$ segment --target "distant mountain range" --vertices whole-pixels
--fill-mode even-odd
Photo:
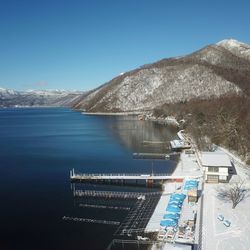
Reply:
[[[77,91],[55,90],[37,90],[17,91],[9,89],[0,88],[0,107],[16,107],[49,106],[72,106],[76,103],[83,97],[86,92]]]
[[[224,40],[216,44],[207,46],[189,55],[175,58],[164,59],[154,63],[145,65],[136,69],[118,76],[105,84],[91,91],[86,95],[80,98],[80,100],[74,104],[75,108],[81,109],[92,112],[114,112],[133,111],[152,110],[155,108],[167,103],[177,103],[189,101],[195,99],[212,99],[227,95],[240,95],[249,94],[250,78],[250,46],[241,42],[231,39]]]

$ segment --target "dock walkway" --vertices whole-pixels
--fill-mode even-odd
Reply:
[[[141,174],[131,173],[133,174],[125,173],[103,173],[99,174],[79,173],[75,173],[74,169],[70,171],[70,178],[72,181],[77,180],[81,181],[82,180],[162,180],[162,181],[166,180],[183,179],[187,177],[192,178],[197,178],[197,176],[192,176],[180,175],[176,176],[170,175],[166,173],[148,174]]]

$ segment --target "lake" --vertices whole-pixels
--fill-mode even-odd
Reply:
[[[98,116],[84,115],[74,110],[63,108],[27,108],[23,109],[0,109],[0,173],[1,220],[0,249],[26,249],[105,249],[113,238],[116,227],[108,225],[68,222],[62,220],[62,216],[74,216],[121,221],[126,217],[127,211],[107,211],[103,209],[80,207],[73,197],[69,175],[72,168],[79,172],[98,173],[110,172],[125,173],[149,173],[166,172],[170,173],[174,170],[176,163],[171,161],[161,160],[135,160],[132,156],[132,152],[167,152],[166,145],[160,144],[152,145],[143,143],[143,141],[168,141],[176,137],[176,131],[159,124],[147,121],[138,121],[134,116]],[[96,186],[85,184],[88,189],[131,191],[147,190],[143,187]]]

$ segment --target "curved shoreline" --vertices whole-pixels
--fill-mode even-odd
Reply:
[[[143,113],[141,112],[116,112],[118,113],[110,112],[81,112],[82,114],[87,115],[91,115],[106,116],[122,116],[135,115],[139,115]]]

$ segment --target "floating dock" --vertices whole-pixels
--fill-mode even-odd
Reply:
[[[67,216],[63,216],[62,219],[66,221],[82,222],[101,224],[112,225],[119,226],[121,222],[115,221],[100,220],[85,218],[73,217]]]
[[[117,210],[129,211],[131,209],[130,207],[116,206],[112,206],[100,205],[84,204],[79,204],[79,207],[86,208],[104,209]]]
[[[123,199],[142,199],[146,197],[159,195],[162,192],[149,192],[145,193],[133,192],[124,192],[108,191],[104,191],[86,190],[74,190],[73,193],[74,197],[94,197],[98,198]]]
[[[180,154],[176,152],[173,152],[168,154],[162,153],[133,153],[133,158],[136,159],[154,159],[158,160],[156,159],[165,160],[177,160],[180,155]]]
[[[133,158],[138,159],[169,159],[170,157],[170,155],[169,154],[153,153],[133,153]]]

